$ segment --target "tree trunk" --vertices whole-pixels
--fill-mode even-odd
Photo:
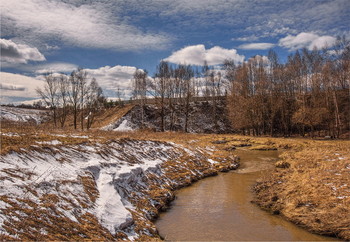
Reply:
[[[333,96],[335,107],[335,121],[336,133],[336,137],[337,139],[340,135],[341,131],[341,122],[339,113],[339,109],[336,95],[335,90],[333,90]]]

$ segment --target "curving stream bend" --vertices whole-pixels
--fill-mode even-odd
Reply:
[[[274,162],[278,159],[279,151],[254,151],[241,148],[234,152],[241,157],[241,165],[239,169],[228,173],[222,173],[217,176],[204,179],[195,183],[189,187],[183,188],[176,193],[176,199],[171,205],[171,209],[161,214],[156,223],[159,233],[165,240],[186,241],[190,240],[213,241],[282,241],[325,241],[336,240],[332,238],[312,234],[300,228],[278,216],[269,214],[250,202],[254,198],[250,188],[255,182],[261,176],[274,166]]]

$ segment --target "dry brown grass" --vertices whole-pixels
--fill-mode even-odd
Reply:
[[[257,195],[256,202],[264,208],[275,213],[279,213],[286,217],[287,219],[316,233],[335,236],[346,240],[350,239],[350,174],[350,141],[307,141],[307,146],[302,142],[295,148],[282,154],[282,162],[289,164],[289,168],[285,169],[278,169],[270,175],[266,177],[254,187]]]
[[[101,128],[115,122],[122,117],[132,109],[135,105],[133,104],[127,104],[123,106],[116,106],[114,107],[101,110],[99,112],[94,115],[94,121],[91,128],[94,129]],[[69,114],[66,119],[64,128],[60,128],[58,129],[67,130],[74,130],[73,114]],[[50,128],[54,128],[54,122],[51,120],[39,126],[49,126]],[[81,116],[79,112],[77,119],[78,130],[79,129],[80,129]],[[56,124],[59,126],[59,122]],[[84,122],[84,125],[86,125],[86,122]]]
[[[104,110],[96,116],[92,129],[81,131],[78,122],[78,129],[74,131],[73,124],[73,119],[72,115],[68,115],[66,123],[67,125],[63,128],[55,128],[53,122],[51,121],[38,125],[32,123],[28,123],[8,121],[1,121],[1,133],[0,154],[4,154],[13,151],[18,151],[22,148],[27,148],[33,145],[44,146],[35,142],[43,142],[57,140],[63,144],[77,144],[91,140],[94,141],[98,141],[100,133],[98,129],[118,120],[135,106],[131,104],[128,104],[122,107],[116,107]],[[112,138],[115,134],[107,134],[111,132],[105,132],[101,131],[101,139],[104,140]],[[87,135],[92,135],[91,139],[81,137]],[[79,138],[71,136],[81,136]]]
[[[119,106],[114,107],[109,109],[104,110],[104,111],[97,115],[94,121],[92,128],[101,128],[115,122],[128,113],[135,105],[133,104],[125,104],[127,105],[121,107]]]
[[[27,199],[16,198],[16,200],[13,198],[10,199],[5,196],[1,196],[0,200],[6,202],[9,206],[5,209],[1,209],[1,213],[7,216],[9,219],[5,221],[3,227],[10,235],[0,235],[0,239],[3,241],[13,240],[34,241],[42,241],[61,240],[65,241],[80,240],[113,240],[124,237],[113,236],[104,228],[100,225],[97,219],[94,215],[87,213],[83,214],[77,218],[78,222],[70,220],[57,210],[57,204],[61,198],[53,194],[44,194],[37,203]],[[45,229],[45,233],[41,230]]]
[[[193,149],[212,150],[206,156],[219,162],[215,169],[207,167],[200,158],[182,157],[181,161],[186,161],[187,167],[181,167],[174,161],[170,160],[162,165],[166,172],[166,176],[177,181],[178,185],[160,188],[160,184],[155,183],[146,194],[158,203],[157,208],[153,208],[145,198],[134,195],[134,205],[140,210],[132,213],[134,218],[136,231],[143,231],[144,227],[149,227],[156,235],[156,231],[151,223],[142,219],[142,211],[146,206],[150,214],[156,215],[159,209],[166,207],[166,203],[172,199],[171,191],[182,186],[186,186],[200,178],[190,171],[198,168],[206,176],[216,174],[218,170],[225,170],[232,161],[232,151],[228,148],[251,145],[255,147],[288,149],[282,156],[283,166],[287,169],[278,169],[269,176],[264,177],[255,188],[257,196],[256,202],[264,208],[276,213],[279,213],[295,223],[317,233],[337,236],[344,239],[350,240],[350,159],[350,141],[318,141],[301,138],[289,138],[251,137],[235,135],[197,134],[178,133],[172,132],[156,133],[148,131],[136,132],[112,132],[95,129],[83,132],[75,131],[71,128],[52,130],[51,126],[22,125],[22,124],[9,123],[2,125],[2,133],[19,134],[13,136],[1,135],[1,155],[13,151],[25,152],[21,149],[41,149],[51,146],[35,142],[58,140],[64,145],[77,144],[88,142],[108,143],[112,140],[123,139],[147,140],[172,142]],[[59,239],[63,240],[82,239],[73,231],[86,231],[88,239],[114,239],[107,231],[100,227],[96,219],[90,214],[80,220],[81,224],[75,224],[62,218],[53,227],[50,239]],[[92,202],[96,198],[97,192],[92,177],[84,176],[79,179]],[[22,224],[39,228],[40,223],[36,216],[45,219],[51,215],[47,211],[41,215],[33,208],[33,215],[24,218]],[[42,202],[49,211],[53,209],[55,202],[55,197],[43,197]],[[97,126],[103,127],[116,118],[111,110],[104,118],[110,120]],[[13,226],[19,226],[18,221],[11,221],[10,224],[5,224],[7,231],[11,231]],[[14,208],[7,211],[15,213],[19,211],[24,213],[29,212],[17,207],[13,204]],[[24,233],[20,239],[27,240],[33,239],[28,231],[28,235]],[[141,238],[152,238],[141,232]],[[25,179],[31,174],[23,174],[20,179]],[[41,239],[40,235],[33,232],[32,235],[37,235],[36,239]],[[10,239],[4,235],[0,239],[5,240]],[[108,151],[101,150],[102,157]],[[88,136],[87,138],[71,136]],[[123,111],[119,110],[121,115],[127,108]],[[8,169],[7,173],[14,173]],[[95,232],[98,236],[93,236]],[[121,234],[119,238],[125,236]],[[64,232],[67,228],[68,232]]]

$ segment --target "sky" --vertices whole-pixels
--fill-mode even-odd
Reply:
[[[95,77],[107,97],[115,97],[117,88],[122,88],[128,97],[132,75],[136,69],[146,69],[152,77],[161,59],[176,64],[203,65],[205,60],[210,65],[219,65],[226,59],[231,59],[240,64],[255,55],[266,55],[270,49],[274,49],[282,60],[295,51],[302,48],[308,49],[330,47],[334,44],[337,36],[350,37],[350,0],[59,0],[0,0],[1,18],[1,68],[0,79],[1,103],[13,103],[37,99],[36,88],[43,86],[43,74],[48,72],[69,73],[79,67],[86,69],[91,77]]]

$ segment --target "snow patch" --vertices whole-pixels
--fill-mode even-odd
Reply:
[[[10,133],[12,132],[7,133],[3,133],[1,132],[0,134],[4,136],[13,137],[20,137],[20,135],[16,133]]]
[[[170,159],[175,159],[181,155],[171,144],[147,141],[122,140],[104,144],[96,144],[92,145],[86,144],[61,147],[56,146],[38,151],[13,152],[0,157],[0,183],[0,196],[7,196],[16,203],[20,203],[16,198],[25,198],[32,201],[39,201],[41,196],[47,194],[52,194],[63,198],[56,204],[56,208],[73,221],[77,221],[78,216],[88,212],[94,214],[103,226],[113,234],[131,225],[132,217],[128,209],[134,209],[128,201],[122,188],[127,187],[138,180],[146,170],[155,168],[159,164]],[[84,189],[79,177],[85,176],[90,173],[95,180],[99,194],[95,202],[91,201]],[[6,233],[3,227],[4,222],[8,219],[8,215],[0,214],[0,233]],[[39,142],[42,144],[56,145],[62,143],[56,140]],[[26,187],[30,187],[35,190],[37,194],[28,193]],[[135,232],[128,230],[129,240],[135,236]],[[9,205],[4,202],[0,202],[0,209],[4,209]],[[87,204],[83,208],[79,205],[82,200]],[[14,220],[18,217],[10,217]]]
[[[38,124],[44,121],[47,117],[48,112],[47,111],[31,109],[18,108],[14,107],[10,107],[0,106],[0,114],[1,120],[13,121],[18,122],[27,122],[31,121],[36,123]]]
[[[207,159],[209,163],[210,162],[211,164],[215,164],[218,163],[218,162],[211,159]]]
[[[128,120],[125,119],[118,127],[113,130],[116,131],[130,131],[134,130],[132,128],[128,126]]]
[[[37,144],[52,145],[58,145],[63,143],[57,140],[53,140],[51,141],[45,141],[39,142],[41,141],[36,141]]]
[[[111,174],[105,173],[101,173],[97,182],[97,185],[100,195],[96,202],[97,207],[96,208],[96,215],[100,220],[101,224],[103,224],[113,235],[116,231],[116,225],[122,224],[129,219],[131,219],[131,215],[129,211],[125,208],[121,200],[120,196],[112,184],[113,180]]]

